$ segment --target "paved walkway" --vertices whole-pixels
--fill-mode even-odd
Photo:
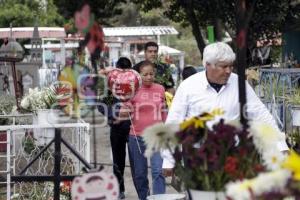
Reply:
[[[97,148],[97,162],[100,163],[108,164],[109,165],[105,165],[107,169],[111,171],[112,173],[112,168],[111,163],[112,165],[111,150],[109,136],[109,127],[107,126],[105,127],[98,127],[97,130],[96,135],[97,145],[96,150]],[[125,195],[126,195],[126,199],[131,200],[138,200],[138,198],[134,187],[129,165],[128,157],[128,155],[126,160],[125,179],[125,186],[126,190]],[[167,186],[167,193],[176,193],[176,192],[171,186]],[[150,187],[151,185],[151,174],[149,170],[148,176],[150,183]],[[91,158],[93,159],[93,146],[91,146],[92,152]],[[93,137],[91,140],[91,144],[93,144]],[[170,182],[170,179],[167,179],[167,182]]]

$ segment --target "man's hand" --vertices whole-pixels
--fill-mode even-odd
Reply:
[[[163,171],[162,172],[165,177],[173,176],[174,172],[174,169],[172,168],[163,168]]]
[[[107,68],[100,69],[98,72],[98,73],[106,76],[107,74],[108,76],[108,73],[114,69],[116,68],[112,67],[105,67]]]

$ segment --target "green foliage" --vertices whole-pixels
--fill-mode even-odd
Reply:
[[[170,20],[164,17],[163,11],[160,9],[154,9],[150,12],[148,12],[140,11],[141,17],[140,23],[144,25],[150,26],[154,26],[161,25],[159,26],[168,25],[170,24]]]
[[[139,5],[138,5],[128,2],[129,3],[124,3],[120,4],[120,9],[122,9],[122,15],[115,15],[111,21],[112,22],[114,26],[136,26],[140,24],[141,24],[141,14]]]
[[[174,26],[179,33],[178,37],[173,35],[167,36],[161,36],[161,43],[167,45],[185,52],[186,56],[185,57],[185,63],[196,66],[201,65],[201,60],[198,48],[192,33],[191,28],[188,24],[181,24],[173,22],[169,19],[165,17],[164,11],[164,7],[155,8],[150,11],[152,12],[145,12],[146,8],[144,4],[136,4],[132,3],[138,1],[131,1],[133,2],[124,3],[120,4],[120,8],[123,10],[122,15],[115,16],[112,20],[114,26],[146,26],[169,25]],[[149,1],[148,4],[151,5],[155,4],[160,5],[161,1]]]
[[[286,92],[287,92],[289,88],[288,87],[286,84],[278,84],[276,78],[272,76],[271,80],[269,80],[264,78],[260,84],[261,95],[260,98],[267,102],[272,102],[273,100],[273,96],[275,96],[277,98],[283,98],[286,96]]]
[[[27,132],[23,140],[22,141],[22,145],[24,149],[24,150],[27,154],[31,154],[34,150],[36,147],[35,143],[34,139],[35,140],[32,135],[33,134],[27,134]]]
[[[162,67],[164,70],[163,69],[163,73],[156,73],[155,76],[155,82],[162,85],[167,86],[169,86],[173,84],[170,82],[170,78],[172,75],[171,68],[164,63],[159,61],[158,61],[157,65],[163,66]],[[160,57],[159,60],[161,59]]]
[[[159,8],[151,10],[151,12],[145,12],[141,7],[141,5],[135,4],[131,2],[127,2],[129,3],[124,3],[120,4],[120,8],[122,11],[122,15],[115,15],[111,21],[112,22],[114,26],[151,26],[164,25],[168,25],[172,22],[169,19],[164,16],[164,14],[163,10]]]
[[[202,51],[205,45],[203,37],[200,30],[206,30],[207,25],[214,25],[217,29],[217,31],[222,31],[226,30],[233,37],[235,37],[236,23],[236,5],[237,1],[233,0],[212,0],[206,1],[192,0],[186,1],[170,0],[166,0],[163,2],[156,0],[155,1],[149,0],[133,0],[133,2],[140,4],[143,10],[148,11],[159,7],[164,9],[164,14],[173,21],[184,24],[190,24],[193,29],[193,33],[197,41],[200,52]],[[285,22],[299,14],[299,8],[293,7],[291,6],[290,1],[284,0],[257,0],[253,1],[246,1],[246,5],[247,11],[246,16],[249,20],[248,40],[250,45],[254,45],[256,40],[263,38],[268,38],[268,39],[276,37],[283,29]],[[217,23],[220,22],[220,28]]]
[[[300,105],[300,88],[296,88],[290,96],[290,94],[286,96],[287,100],[287,103],[294,105]]]
[[[33,0],[2,0],[0,3],[1,10],[0,11],[0,27],[9,27],[10,23],[15,27],[33,26],[36,20],[38,20],[40,26],[57,26],[63,24],[63,18],[57,13],[57,9],[53,3],[53,0],[47,0],[47,4],[45,6],[41,1]]]
[[[172,22],[171,25],[173,25],[179,33],[179,35],[177,36],[166,36],[161,38],[163,44],[166,44],[181,51],[185,52],[185,57],[184,57],[186,65],[190,65],[197,66],[202,65],[202,63],[199,50],[197,46],[197,42],[193,36],[190,26],[183,27],[183,26],[177,23]]]
[[[10,95],[0,95],[0,115],[7,115],[11,113],[13,109],[13,108],[16,104],[16,101],[14,96]],[[0,118],[0,125],[7,125],[9,123],[9,119],[7,118]]]
[[[73,18],[75,12],[86,2],[90,4],[91,8],[91,12],[95,14],[96,19],[102,24],[107,25],[111,25],[111,18],[116,15],[121,15],[122,11],[119,6],[119,4],[123,2],[124,4],[127,0],[101,0],[103,1],[95,0],[75,0],[77,1],[71,0],[53,0],[58,9],[58,12],[68,21],[72,18]]]
[[[41,25],[50,26],[62,26],[64,22],[64,20],[63,16],[58,13],[58,10],[56,6],[53,1],[54,0],[47,0],[47,3],[46,12],[42,12],[40,18],[40,23]]]
[[[281,62],[282,54],[282,46],[272,46],[272,48],[270,54],[270,58],[272,63],[279,63]]]

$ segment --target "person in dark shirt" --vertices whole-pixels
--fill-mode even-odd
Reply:
[[[112,102],[106,103],[107,109],[104,108],[105,105],[98,106],[98,110],[103,114],[107,116],[108,120],[108,124],[110,125],[110,140],[112,149],[113,165],[113,171],[119,182],[119,186],[120,192],[119,199],[125,199],[124,173],[126,156],[126,144],[128,141],[128,137],[130,129],[130,120],[121,121],[117,119],[119,113],[115,112],[120,109],[120,100],[119,100],[111,95],[109,95],[108,99],[112,98]],[[132,67],[131,61],[125,57],[120,57],[116,64],[116,67],[122,69],[131,69]],[[105,100],[102,102],[105,103]]]
[[[155,64],[156,73],[155,78],[155,82],[164,86],[165,90],[173,94],[175,93],[174,84],[175,86],[174,81],[172,77],[171,70],[169,66],[163,63],[158,62],[158,51],[159,47],[157,43],[153,42],[149,42],[145,44],[144,49],[145,60],[149,61]],[[142,61],[138,63],[134,66],[135,71],[136,70],[140,68],[139,67],[143,61]]]

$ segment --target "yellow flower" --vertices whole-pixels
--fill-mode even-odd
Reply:
[[[184,121],[180,124],[180,129],[183,130],[184,130],[189,127],[195,124],[196,118],[197,117],[193,117],[189,119]]]
[[[197,129],[198,128],[205,128],[205,122],[208,121],[204,118],[203,120],[203,118],[199,118],[197,117],[195,121],[194,127]]]
[[[181,130],[185,130],[187,128],[191,126],[193,126],[197,129],[198,128],[205,128],[205,124],[206,122],[214,119],[215,117],[215,116],[224,114],[224,111],[220,109],[215,109],[210,113],[205,113],[199,117],[193,117],[187,120],[186,120],[180,124],[180,128]]]
[[[174,97],[173,94],[172,94],[169,92],[165,92],[165,97],[168,108],[170,108],[172,103],[173,97]]]
[[[185,130],[187,128],[191,126],[193,126],[197,129],[198,128],[205,128],[205,122],[206,122],[213,119],[215,117],[213,116],[208,113],[203,116],[199,117],[192,117],[191,119],[187,120],[186,120],[180,124],[180,126],[181,130]]]
[[[295,152],[293,151],[292,150],[290,154],[285,161],[282,166],[286,169],[291,170],[294,176],[294,179],[299,181],[300,179],[300,156]]]

